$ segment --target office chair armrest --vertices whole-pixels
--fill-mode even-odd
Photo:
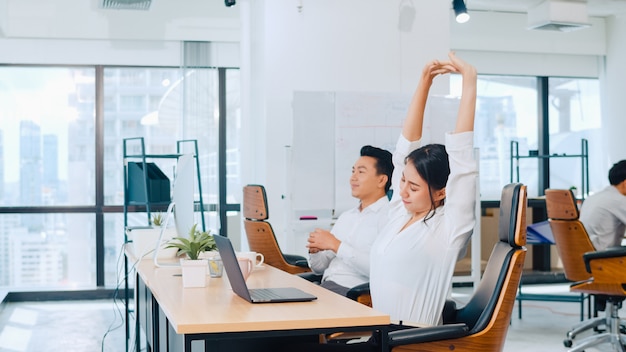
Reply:
[[[446,300],[443,310],[442,314],[443,324],[451,324],[456,322],[456,315],[458,310],[456,301],[452,300]]]
[[[293,264],[296,266],[304,268],[309,268],[309,265],[307,260],[305,259],[303,260],[299,260],[294,262]]]
[[[455,324],[451,324],[420,328],[413,328],[402,330],[393,331],[388,334],[388,342],[390,347],[419,343],[458,338],[468,335],[469,327],[464,323],[459,323]]]
[[[346,293],[346,297],[347,297],[353,300],[357,300],[357,298],[363,295],[371,293],[370,292],[370,290],[369,283],[364,283],[353,287]]]
[[[304,273],[298,273],[297,276],[299,276],[307,280],[308,281],[315,283],[320,283],[322,279],[323,275],[314,273],[312,272],[308,272]]]
[[[283,254],[283,256],[286,262],[292,265],[294,265],[300,267],[308,268],[309,267],[307,259],[304,257],[299,255],[289,254]]]
[[[610,247],[604,250],[588,252],[583,255],[583,259],[584,259],[587,272],[591,273],[590,262],[593,260],[607,258],[626,257],[626,247],[619,246],[615,247]]]

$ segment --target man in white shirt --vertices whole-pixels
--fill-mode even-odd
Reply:
[[[580,220],[583,223],[596,250],[602,250],[609,247],[620,246],[624,238],[626,227],[626,159],[614,164],[610,170],[608,177],[611,184],[601,191],[592,195],[584,201],[580,213]]]
[[[353,166],[350,181],[352,196],[360,200],[359,205],[341,214],[330,232],[319,228],[310,233],[307,246],[310,254],[309,264],[314,273],[323,275],[320,285],[343,296],[353,287],[368,282],[370,264],[369,255],[372,244],[387,220],[389,201],[387,194],[391,184],[391,176],[393,172],[392,156],[389,151],[370,146],[363,146],[360,152],[360,157]]]

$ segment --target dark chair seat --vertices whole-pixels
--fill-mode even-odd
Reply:
[[[346,294],[346,297],[371,307],[371,300],[369,283],[364,283],[351,288]],[[303,273],[297,275],[311,282],[317,283],[318,285],[322,281],[323,275],[312,273],[314,272],[309,272]]]

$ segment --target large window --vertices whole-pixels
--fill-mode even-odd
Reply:
[[[218,210],[230,208],[225,204],[219,206],[220,194],[224,194],[229,203],[236,201],[241,190],[239,172],[239,71],[234,69],[200,68],[191,69],[148,67],[62,67],[4,66],[0,69],[0,238],[0,286],[13,291],[113,288],[119,283],[121,250],[124,239],[124,218],[123,214],[124,188],[122,139],[143,136],[148,154],[172,154],[177,152],[178,140],[197,140],[200,165],[201,185],[195,184],[196,200],[202,188],[207,226],[214,234],[221,228]],[[175,159],[160,160],[158,165],[173,182]],[[128,216],[128,225],[146,225],[148,220],[144,212]],[[228,127],[227,142],[220,141],[219,130],[221,124]],[[221,147],[229,159],[221,167],[219,158]],[[220,91],[225,95],[224,115],[220,113]],[[182,143],[180,153],[192,152],[188,143]],[[103,92],[97,92],[98,80],[102,82]],[[221,173],[228,182],[222,185],[219,181]],[[225,79],[220,79],[219,70],[226,72]]]
[[[37,206],[86,205],[94,203],[94,184],[93,180],[95,160],[94,147],[94,96],[95,70],[91,68],[64,68],[18,67],[0,67],[0,144],[2,148],[0,205],[5,206]],[[42,230],[41,224],[28,221],[21,221],[32,231]]]
[[[598,191],[608,185],[608,170],[605,165],[610,164],[602,157],[608,154],[603,152],[604,144],[601,137],[601,127],[600,94],[599,81],[595,79],[561,78],[549,78],[548,100],[549,128],[549,149],[551,154],[581,155],[583,146],[581,141],[584,139],[588,141],[589,149],[589,191]],[[582,177],[583,169],[580,158],[551,158],[550,163],[550,188],[568,188],[575,187],[578,198],[582,196]]]
[[[481,200],[494,200],[499,199],[502,187],[518,177],[511,172],[511,141],[516,142],[520,155],[528,155],[533,151],[539,150],[543,142],[549,144],[549,155],[559,154],[581,155],[581,140],[586,139],[594,155],[589,159],[590,168],[591,190],[600,189],[604,183],[606,172],[601,166],[602,144],[599,138],[600,116],[599,84],[597,79],[479,75],[475,130],[475,142],[480,154],[480,182]],[[581,189],[582,161],[578,158],[550,158],[549,187],[574,188]],[[519,180],[528,186],[529,197],[543,195],[539,181],[542,177],[539,165],[541,159],[535,158],[519,159]],[[454,75],[450,77],[452,95],[461,96],[461,76]],[[543,80],[547,80],[549,89],[545,91],[538,88]],[[547,115],[539,113],[544,109],[541,103],[548,100]],[[540,128],[545,124],[549,125],[549,129]]]
[[[21,289],[71,287],[86,287],[95,285],[95,245],[94,214],[75,214],[64,212],[59,207],[95,205],[94,175],[95,165],[94,140],[95,69],[78,67],[18,67],[6,66],[0,68],[0,207],[15,210],[0,217],[0,286]],[[56,209],[49,212],[44,209]]]

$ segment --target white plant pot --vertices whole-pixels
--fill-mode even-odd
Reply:
[[[150,228],[127,228],[127,239],[132,242],[133,253],[139,258],[152,258],[160,235],[161,229],[160,227],[154,227]],[[173,226],[172,228],[166,228],[163,235],[157,256],[159,258],[173,258],[176,256],[177,248],[165,248],[168,241],[176,236],[176,230]]]
[[[180,262],[182,270],[182,275],[183,287],[187,288],[196,287],[206,287],[206,279],[208,267],[208,262],[204,259],[193,260],[187,259],[180,259]]]

